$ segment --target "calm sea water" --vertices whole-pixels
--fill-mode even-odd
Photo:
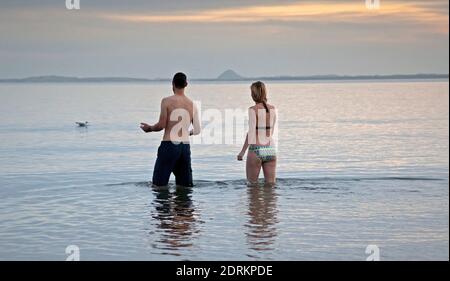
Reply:
[[[169,84],[56,84],[0,85],[0,260],[65,260],[67,245],[78,245],[83,260],[366,260],[366,246],[373,244],[379,247],[382,260],[449,260],[449,81],[430,82],[290,83],[269,83],[270,102],[279,108],[279,181],[276,188],[250,188],[245,185],[245,163],[234,161],[241,145],[211,145],[195,144],[192,148],[196,188],[155,190],[148,186],[161,134],[142,134],[138,126],[141,121],[153,122],[157,120],[160,98],[172,92]],[[249,86],[245,83],[225,84],[193,84],[188,91],[195,100],[202,100],[202,109],[240,108],[244,110],[250,106]],[[75,127],[74,121],[87,121],[93,123],[88,129]]]

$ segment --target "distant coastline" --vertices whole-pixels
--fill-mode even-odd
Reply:
[[[323,75],[301,76],[275,76],[253,77],[244,77],[239,75],[232,70],[228,70],[216,78],[193,78],[192,81],[211,82],[228,82],[251,81],[257,80],[272,81],[348,81],[371,80],[425,80],[448,79],[450,74],[407,74],[385,75]],[[53,76],[36,76],[24,78],[4,79],[0,79],[0,83],[139,83],[162,82],[171,81],[171,78],[157,78],[153,79],[143,78],[121,77],[83,77]]]

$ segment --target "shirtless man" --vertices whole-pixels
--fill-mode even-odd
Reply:
[[[190,136],[200,134],[201,128],[197,110],[193,102],[185,94],[185,89],[188,84],[186,75],[182,73],[176,73],[173,79],[172,86],[174,95],[162,99],[160,117],[158,123],[151,125],[142,122],[140,128],[146,133],[164,131],[163,139],[159,148],[153,174],[153,185],[160,186],[167,186],[171,173],[174,173],[176,180],[176,184],[181,186],[192,187],[193,183],[191,163],[191,155],[189,139]],[[189,130],[192,123],[193,129]]]

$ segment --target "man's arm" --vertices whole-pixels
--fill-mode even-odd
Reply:
[[[193,130],[191,130],[190,135],[199,135],[201,132],[201,125],[199,117],[199,114],[197,108],[194,103],[193,114],[194,114],[193,119]]]
[[[152,131],[157,132],[162,130],[165,129],[165,128],[167,124],[167,119],[168,111],[166,99],[163,99],[161,102],[160,116],[159,120],[155,125],[151,126]]]
[[[141,123],[141,129],[145,132],[147,133],[152,132],[157,132],[162,130],[166,127],[167,121],[168,110],[166,101],[164,98],[161,102],[161,104],[160,115],[159,120],[155,125],[151,126],[145,123]]]

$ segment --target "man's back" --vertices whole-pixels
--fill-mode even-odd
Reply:
[[[189,128],[194,118],[194,105],[191,99],[184,95],[174,95],[163,99],[162,104],[163,109],[161,110],[166,110],[167,114],[166,124],[164,130],[163,141],[184,142],[189,142]]]

